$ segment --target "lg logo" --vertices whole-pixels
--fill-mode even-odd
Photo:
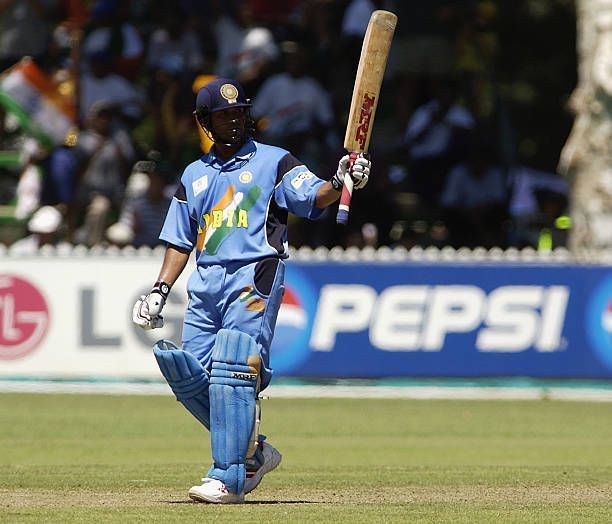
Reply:
[[[34,286],[24,279],[9,275],[0,275],[0,360],[12,360],[21,358],[35,350],[43,339],[48,329],[50,318],[48,306],[43,296]]]

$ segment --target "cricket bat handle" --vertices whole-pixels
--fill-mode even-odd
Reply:
[[[353,190],[353,180],[350,174],[353,168],[353,166],[358,155],[357,153],[351,152],[349,155],[349,160],[347,172],[345,175],[339,206],[336,219],[337,224],[347,225],[349,214]]]

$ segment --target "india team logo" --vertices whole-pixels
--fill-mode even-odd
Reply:
[[[593,347],[598,357],[608,368],[612,369],[612,276],[610,276],[598,287],[587,309],[587,316],[586,320],[587,334]]]
[[[249,171],[244,171],[240,173],[239,177],[239,181],[244,184],[248,184],[252,181],[253,177],[252,173]]]
[[[238,90],[233,84],[227,83],[220,86],[220,93],[223,98],[227,100],[229,104],[236,103],[238,96]]]
[[[49,310],[46,302],[39,290],[26,280],[10,275],[0,275],[0,360],[12,360],[21,358],[37,348],[46,334],[49,324]]]
[[[310,357],[309,338],[313,322],[316,303],[316,299],[310,283],[304,278],[300,272],[289,264],[286,269],[285,292],[278,316],[273,340],[271,348],[271,366],[277,375],[290,374],[293,370],[297,370]]]

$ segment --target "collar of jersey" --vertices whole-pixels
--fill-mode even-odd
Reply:
[[[211,165],[217,165],[225,169],[231,169],[235,164],[239,164],[247,161],[255,155],[257,148],[253,139],[249,139],[238,151],[236,154],[225,162],[217,156],[212,146],[208,154],[208,163]]]

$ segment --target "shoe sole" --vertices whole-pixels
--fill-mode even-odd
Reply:
[[[197,502],[216,504],[240,504],[244,503],[244,498],[236,500],[227,501],[223,501],[216,499],[209,499],[199,493],[193,492],[190,490],[188,494],[191,499]]]
[[[245,489],[245,494],[249,493],[256,489],[262,480],[264,475],[274,470],[280,463],[282,459],[281,453],[277,450],[273,448],[271,459],[265,462],[259,470],[255,473],[251,479],[252,482],[255,482],[253,486],[248,490]]]

